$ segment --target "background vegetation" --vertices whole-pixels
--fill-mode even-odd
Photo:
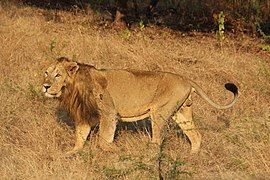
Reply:
[[[157,8],[153,21],[148,22],[144,17],[143,7],[147,4],[139,1],[142,11],[138,20],[131,10],[128,15],[129,29],[113,30],[110,17],[111,9],[103,6],[101,1],[93,1],[94,16],[86,15],[78,3],[68,4],[40,4],[33,1],[22,2],[5,0],[0,2],[0,142],[0,174],[2,179],[155,179],[222,179],[269,179],[270,173],[270,120],[270,57],[268,47],[269,1],[218,1],[162,1]],[[71,158],[64,155],[74,144],[74,131],[72,121],[63,110],[57,108],[58,100],[44,98],[41,89],[45,69],[58,56],[65,56],[84,63],[88,63],[100,68],[124,68],[167,71],[187,76],[202,86],[210,97],[220,103],[227,103],[231,97],[222,86],[227,82],[235,82],[240,90],[239,100],[233,108],[221,111],[212,108],[199,97],[194,94],[194,120],[203,136],[202,148],[197,156],[189,156],[189,142],[173,122],[168,125],[165,140],[161,150],[149,142],[149,122],[145,121],[137,124],[120,124],[115,142],[116,149],[114,153],[101,151],[97,146],[97,130],[93,130],[83,151]]]
[[[258,30],[261,30],[266,33],[270,33],[270,2],[267,0],[223,0],[219,1],[213,0],[160,0],[155,13],[155,23],[161,25],[165,25],[165,26],[180,30],[212,31],[217,25],[218,14],[223,11],[226,17],[225,25],[227,29],[232,31],[253,33],[257,34]],[[45,0],[41,1],[35,0],[11,0],[16,4],[23,4],[32,5],[52,9],[64,9],[68,10],[76,8],[84,8],[83,2],[86,2],[91,5],[92,9],[97,13],[103,13],[108,10],[111,14],[115,9],[115,2],[111,0],[67,0]],[[143,12],[150,1],[137,0],[133,1],[129,1],[129,12],[130,16],[134,16],[134,3],[138,4],[138,9],[141,19],[142,18]],[[8,5],[11,1],[4,0]],[[131,18],[129,22],[135,19]]]

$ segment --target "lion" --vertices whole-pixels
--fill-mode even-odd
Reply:
[[[236,103],[238,95],[238,88],[232,83],[225,84],[225,88],[234,94],[233,100],[228,105],[220,105],[209,99],[203,90],[193,81],[179,75],[168,72],[159,72],[111,69],[98,69],[93,66],[72,61],[65,57],[61,57],[46,70],[43,91],[46,96],[52,98],[59,98],[61,106],[65,107],[73,118],[75,123],[75,129],[76,139],[74,148],[67,153],[75,153],[82,149],[92,126],[99,124],[99,139],[98,143],[101,148],[104,149],[113,142],[117,124],[119,121],[128,122],[132,122],[144,119],[148,117],[151,119],[152,133],[152,142],[161,145],[164,134],[164,127],[168,119],[173,119],[179,126],[190,141],[191,145],[191,153],[193,154],[199,151],[201,143],[201,135],[195,126],[192,116],[192,101],[191,96],[193,91],[199,94],[204,100],[217,109],[226,109],[231,107]]]

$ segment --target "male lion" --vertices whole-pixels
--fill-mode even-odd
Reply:
[[[192,107],[191,94],[194,90],[205,100],[211,105],[219,109],[225,109],[231,107],[237,101],[238,89],[233,83],[226,83],[225,88],[234,94],[234,99],[230,104],[223,106],[217,104],[210,100],[200,87],[192,81],[173,73],[126,70],[112,70],[96,69],[94,66],[73,62],[64,57],[60,57],[54,64],[49,67],[45,73],[45,81],[43,85],[43,91],[47,97],[59,97],[62,105],[68,110],[74,119],[76,131],[76,139],[75,146],[70,153],[76,152],[82,148],[90,131],[90,127],[99,123],[99,143],[100,147],[104,148],[108,147],[108,143],[112,143],[114,138],[117,122],[120,121],[130,122],[150,117],[152,126],[152,142],[161,145],[163,137],[163,128],[167,120],[172,116],[191,142],[191,153],[195,153],[199,150],[201,142],[201,136],[195,127],[192,117]]]

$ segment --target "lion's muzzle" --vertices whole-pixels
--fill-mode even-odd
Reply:
[[[49,91],[51,87],[51,85],[47,83],[45,83],[44,85],[43,83],[43,87],[42,90],[46,97],[52,98],[55,97],[60,97],[61,93],[62,94],[61,90],[55,93],[49,92]]]
[[[52,86],[50,85],[46,83],[47,84],[43,84],[43,91],[44,93],[48,91],[47,90]]]

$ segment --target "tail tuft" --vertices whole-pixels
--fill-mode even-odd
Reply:
[[[238,89],[236,85],[232,83],[226,83],[225,86],[225,88],[235,94],[238,94]]]

